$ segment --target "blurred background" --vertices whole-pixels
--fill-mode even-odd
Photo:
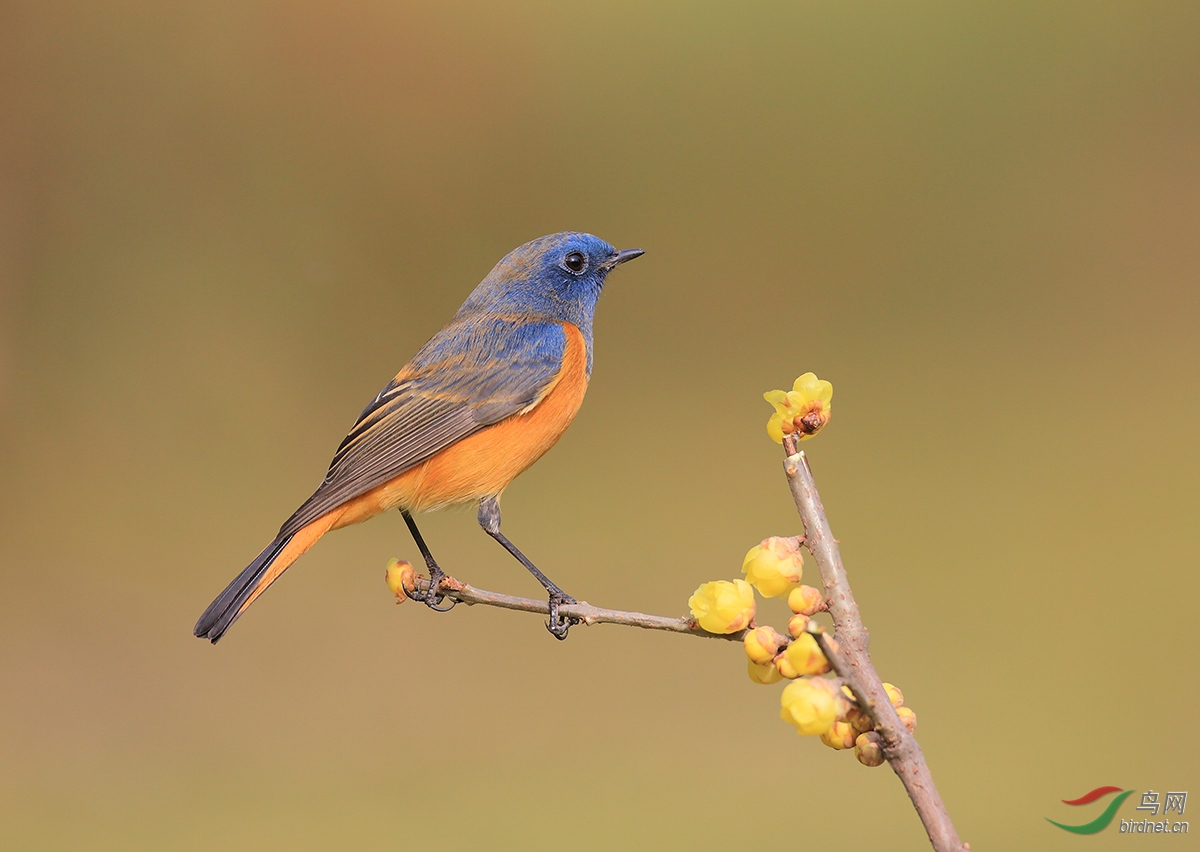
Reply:
[[[961,835],[976,848],[1066,848],[1077,841],[1044,821],[1085,822],[1100,811],[1059,804],[1101,785],[1172,791],[1196,788],[1196,627],[1200,385],[1200,9],[1189,3],[960,4],[449,2],[7,2],[0,5],[0,453],[0,847],[41,850],[580,849],[776,847],[797,842],[918,850],[928,844],[897,778],[797,735],[778,719],[778,688],[751,685],[738,646],[604,626],[577,629],[560,645],[533,616],[462,607],[445,616],[394,603],[382,580],[388,557],[417,557],[398,512],[326,537],[215,647],[191,637],[194,619],[313,489],[354,416],[508,250],[540,234],[575,228],[648,253],[611,277],[598,311],[595,371],[587,402],[564,440],[505,494],[505,531],[568,592],[599,605],[679,615],[699,582],[737,576],[744,551],[767,535],[800,531],[760,395],[809,369],[835,383],[834,422],[807,449],[871,636],[874,662],[919,714],[919,739]],[[470,509],[425,517],[422,530],[449,571],[483,588],[537,595],[537,584],[479,530]],[[784,606],[770,601],[759,620],[784,627]],[[1117,848],[1115,824],[1088,847]]]

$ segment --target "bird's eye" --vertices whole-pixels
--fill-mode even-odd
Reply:
[[[566,255],[563,261],[563,265],[571,272],[575,274],[580,274],[587,268],[587,259],[584,254],[578,251],[572,251]]]

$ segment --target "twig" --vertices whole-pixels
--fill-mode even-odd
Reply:
[[[676,618],[596,607],[584,602],[559,606],[559,613],[564,616],[578,618],[585,625],[605,623],[694,635],[709,638],[742,641],[745,630],[729,634],[715,634],[702,629],[694,619],[685,617]],[[451,599],[470,605],[480,604],[513,610],[549,615],[548,600],[518,597],[476,588],[451,577],[446,577],[440,582],[439,591]],[[428,578],[421,576],[416,579],[419,591],[426,592],[429,584]]]
[[[930,774],[919,745],[898,716],[868,655],[869,635],[862,621],[805,454],[798,451],[795,435],[784,436],[785,470],[806,534],[805,543],[820,569],[839,650],[835,651],[824,631],[811,631],[834,671],[853,693],[856,705],[870,716],[881,739],[885,757],[906,788],[936,852],[969,852],[970,847],[959,839]],[[580,619],[583,624],[608,623],[741,642],[747,630],[720,635],[703,630],[693,618],[675,618],[595,607],[583,601],[558,607],[561,615]],[[453,600],[470,605],[484,605],[549,615],[547,600],[523,598],[475,588],[452,577],[444,577],[437,591]],[[414,579],[420,592],[428,591],[429,579],[420,575]]]
[[[955,852],[970,848],[961,842],[934,783],[918,743],[899,718],[870,659],[868,651],[869,635],[863,624],[808,462],[803,452],[798,452],[796,436],[789,435],[784,437],[786,453],[785,470],[806,534],[806,545],[816,562],[821,573],[840,651],[831,656],[826,642],[821,643],[830,664],[853,692],[860,708],[868,713],[882,739],[885,757],[904,785],[936,851]]]

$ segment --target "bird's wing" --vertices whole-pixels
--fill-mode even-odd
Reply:
[[[404,369],[366,407],[338,449],[319,488],[282,526],[280,535],[289,535],[336,507],[392,479],[454,443],[539,402],[560,373],[566,346],[566,332],[560,323],[531,321],[510,317],[456,320],[431,339]]]

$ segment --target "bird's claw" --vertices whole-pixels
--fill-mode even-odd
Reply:
[[[411,590],[404,586],[405,595],[409,598],[424,604],[430,609],[437,612],[446,612],[457,606],[458,600],[440,593],[440,585],[446,575],[439,567],[431,566],[429,584],[425,590],[421,591],[418,584]],[[449,605],[444,606],[440,604],[449,599]]]
[[[549,598],[549,620],[545,625],[548,632],[560,641],[566,639],[570,627],[580,623],[580,618],[572,616],[564,616],[559,613],[559,605],[576,603],[575,599],[567,595],[557,596],[552,594]]]

